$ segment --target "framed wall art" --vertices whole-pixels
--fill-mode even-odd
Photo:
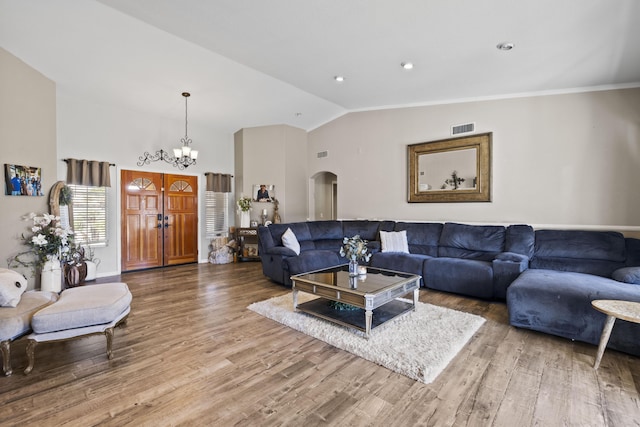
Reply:
[[[25,166],[11,164],[5,164],[5,194],[15,196],[43,196],[43,188],[41,167]]]

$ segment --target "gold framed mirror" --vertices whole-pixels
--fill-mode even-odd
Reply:
[[[438,202],[491,202],[491,155],[492,133],[484,133],[468,136],[408,145],[408,202],[413,203]]]

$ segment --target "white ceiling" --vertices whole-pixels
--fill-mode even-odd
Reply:
[[[0,0],[0,45],[54,81],[61,90],[152,114],[180,118],[185,104],[180,92],[190,90],[189,117],[230,132],[245,127],[283,123],[310,130],[349,111],[409,105],[422,105],[540,93],[554,93],[595,88],[640,86],[640,0],[337,0]],[[498,42],[512,41],[516,48],[507,52],[496,49]],[[400,68],[403,61],[413,61],[415,68],[409,71]],[[345,83],[335,83],[334,75],[345,75]]]

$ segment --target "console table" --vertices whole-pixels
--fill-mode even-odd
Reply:
[[[236,228],[236,240],[238,244],[238,252],[237,261],[260,261],[260,257],[258,255],[258,247],[259,239],[257,231],[257,228]]]

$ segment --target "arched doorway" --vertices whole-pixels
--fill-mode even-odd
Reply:
[[[323,171],[317,173],[310,178],[310,220],[334,220],[338,218],[338,178],[336,174],[327,171]]]

